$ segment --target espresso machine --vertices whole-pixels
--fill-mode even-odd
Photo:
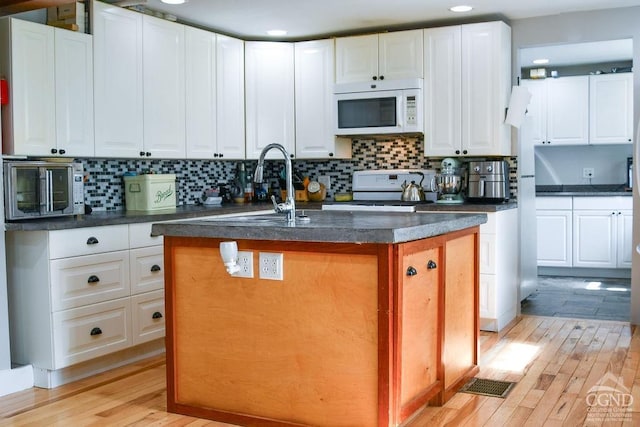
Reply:
[[[503,202],[508,200],[510,195],[509,184],[509,166],[507,162],[503,160],[492,160],[490,161],[469,161],[468,166],[467,189],[467,200],[472,201],[491,202],[489,203]]]

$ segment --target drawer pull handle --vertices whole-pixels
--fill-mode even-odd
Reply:
[[[429,269],[433,269],[437,268],[437,264],[432,260],[429,260],[427,264],[427,268]]]
[[[94,327],[91,331],[90,334],[91,336],[95,336],[100,335],[102,334],[102,330],[98,327]]]
[[[100,281],[99,277],[95,275],[91,275],[88,279],[87,283],[88,282],[90,284],[98,283]]]
[[[89,237],[89,239],[87,241],[87,245],[89,245],[98,244],[99,242],[97,238],[93,237]]]
[[[408,267],[406,274],[408,276],[413,276],[417,274],[417,270],[413,267],[412,266]]]
[[[153,313],[152,316],[153,319],[159,319],[163,317],[163,315],[159,312],[157,311]]]
[[[161,271],[161,267],[155,264],[150,268],[151,272],[156,272]]]

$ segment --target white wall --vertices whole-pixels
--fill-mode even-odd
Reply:
[[[535,146],[535,179],[536,185],[556,185],[561,184],[566,185],[607,184],[626,185],[627,175],[626,176],[627,158],[632,156],[632,145],[618,145],[560,146]],[[594,168],[595,176],[591,180],[583,178],[583,169],[586,167]]]
[[[512,34],[513,81],[516,83],[520,68],[518,51],[522,48],[560,44],[633,38],[633,60],[636,70],[634,74],[634,135],[640,135],[638,124],[640,116],[640,73],[637,69],[640,65],[640,7],[631,7],[585,12],[563,14],[545,17],[516,20],[511,22]],[[632,278],[631,323],[640,325],[640,253],[634,251],[633,259]],[[640,191],[636,185],[634,189],[634,246],[640,244]],[[640,145],[637,137],[634,143],[634,167],[638,178],[638,162],[640,155]]]

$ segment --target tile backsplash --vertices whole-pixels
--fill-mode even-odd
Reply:
[[[149,170],[159,173],[171,173],[176,175],[176,187],[179,205],[199,204],[204,190],[218,185],[230,183],[234,178],[238,161],[226,160],[179,160],[101,159],[91,158],[89,159],[77,159],[83,162],[86,176],[85,185],[85,202],[98,211],[124,210],[124,186],[122,177],[125,172],[135,172],[140,173]],[[441,158],[424,158],[422,140],[418,138],[372,139],[353,140],[352,158],[345,160],[293,160],[293,166],[299,175],[316,179],[321,175],[330,175],[331,187],[327,195],[331,199],[334,193],[351,191],[351,176],[354,171],[370,169],[411,168],[439,169]],[[269,183],[271,188],[277,189],[279,172],[285,166],[282,160],[266,160],[265,165],[265,178]],[[510,181],[512,197],[516,194],[516,171],[517,163],[515,158],[508,158],[511,168]],[[251,176],[257,164],[257,160],[245,160],[247,176]]]

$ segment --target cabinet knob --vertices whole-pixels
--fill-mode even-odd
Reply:
[[[151,267],[150,271],[153,272],[157,272],[161,270],[161,267],[155,264]]]
[[[163,315],[159,312],[157,311],[152,314],[152,319],[159,319],[163,317]]]
[[[333,157],[334,155],[333,151],[332,153],[331,151],[329,154],[329,157]]]
[[[140,151],[140,153],[139,153],[141,157],[144,157],[145,156],[145,152],[144,151]]]
[[[99,277],[95,275],[92,275],[88,278],[87,283],[92,284],[98,283],[100,281]]]
[[[435,269],[437,268],[437,264],[432,260],[429,260],[427,264],[427,269]]]
[[[66,150],[62,149],[60,149],[59,152],[60,155],[64,155],[66,152]]]
[[[102,331],[99,327],[95,327],[91,329],[90,334],[91,336],[95,336],[103,334],[102,333]]]
[[[468,151],[467,150],[463,150],[463,154],[468,154]]]
[[[219,156],[219,158],[223,158],[224,154],[223,156],[223,153],[220,153]]]
[[[92,236],[93,237],[89,237],[86,243],[88,245],[98,244],[99,243],[98,239]]]
[[[52,154],[56,154],[57,153],[57,149],[56,148],[52,148],[51,151]]]
[[[384,80],[384,76],[382,75],[380,76],[379,77],[380,80]]]
[[[294,154],[292,152],[290,155],[290,158],[294,158]]]
[[[417,274],[417,270],[413,267],[411,266],[407,268],[406,275],[409,276],[413,276]]]
[[[149,152],[147,152],[145,153],[146,157],[150,157],[151,155],[151,153]]]
[[[460,150],[456,150],[455,153],[456,154],[460,154]]]
[[[214,153],[213,156],[214,158],[218,157],[218,153]]]
[[[375,81],[378,79],[377,76],[372,76],[372,79]]]

